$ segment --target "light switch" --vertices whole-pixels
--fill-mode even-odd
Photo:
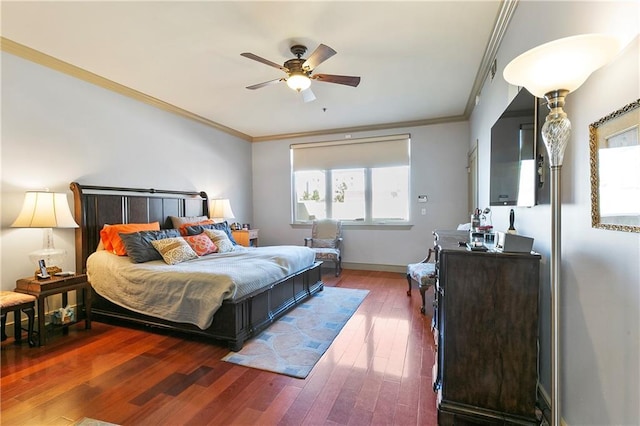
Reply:
[[[426,215],[426,208],[422,208],[421,210],[421,214],[424,215]]]

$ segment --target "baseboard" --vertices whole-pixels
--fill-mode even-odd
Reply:
[[[407,269],[406,265],[396,265],[376,264],[360,263],[342,262],[343,269],[364,270],[372,271],[395,272],[405,274]]]
[[[5,331],[8,337],[14,337],[14,330],[15,318],[13,318],[13,321],[7,321],[5,327]],[[28,319],[21,316],[21,328],[25,330],[28,328]],[[37,310],[33,309],[35,310],[34,319],[34,331],[37,327],[38,323],[38,319]],[[57,309],[56,309],[45,312],[45,318],[52,316]],[[78,310],[78,304],[68,305],[73,308],[77,316]],[[45,321],[45,328],[50,324]]]

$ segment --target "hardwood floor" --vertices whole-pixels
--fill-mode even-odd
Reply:
[[[0,397],[2,425],[69,425],[85,417],[123,425],[277,425],[366,425],[436,425],[435,395],[431,387],[431,370],[434,359],[434,343],[430,328],[432,311],[428,305],[427,315],[420,315],[420,292],[414,287],[411,298],[406,295],[407,285],[405,275],[396,273],[345,270],[338,279],[327,273],[323,278],[327,286],[369,289],[370,293],[308,377],[303,380],[219,361],[228,351],[224,346],[185,336],[94,322],[92,330],[84,330],[83,323],[72,326],[68,335],[56,335],[43,347],[14,346],[12,338],[2,343]],[[426,300],[433,298],[431,289]]]

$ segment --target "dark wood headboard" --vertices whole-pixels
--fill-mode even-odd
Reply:
[[[70,187],[74,195],[74,213],[75,219],[79,226],[75,233],[76,271],[81,272],[86,272],[86,261],[89,255],[95,251],[100,240],[100,231],[105,224],[142,223],[159,222],[161,228],[173,228],[169,216],[190,216],[209,215],[209,205],[207,193],[201,192],[97,186],[91,185],[82,185],[76,182],[71,182]]]

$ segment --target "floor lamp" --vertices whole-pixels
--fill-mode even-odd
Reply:
[[[571,124],[563,108],[567,94],[579,88],[593,72],[608,62],[619,50],[619,41],[614,37],[601,34],[586,34],[560,39],[534,48],[518,56],[506,66],[503,73],[505,80],[511,84],[524,87],[535,96],[546,99],[549,111],[542,129],[542,136],[548,153],[550,170],[551,218],[551,243],[550,266],[551,309],[551,425],[560,426],[560,360],[559,311],[561,251],[561,170],[564,152],[571,132]]]

